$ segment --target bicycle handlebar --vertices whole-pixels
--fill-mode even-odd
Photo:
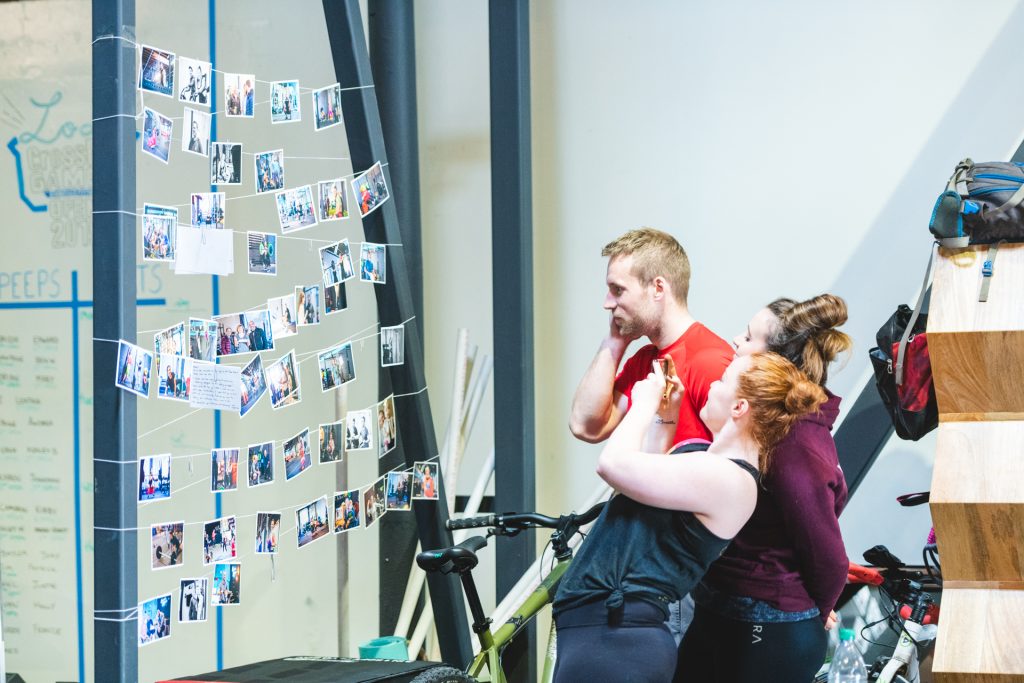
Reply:
[[[606,503],[602,502],[595,505],[582,514],[571,514],[556,518],[535,512],[492,514],[461,519],[448,519],[445,526],[450,530],[489,527],[496,527],[508,530],[515,530],[538,527],[556,529],[565,521],[569,524],[579,527],[589,523],[597,518]]]

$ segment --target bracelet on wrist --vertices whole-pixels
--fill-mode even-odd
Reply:
[[[677,424],[677,420],[665,420],[659,416],[655,416],[655,424]]]

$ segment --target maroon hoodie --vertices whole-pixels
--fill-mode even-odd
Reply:
[[[831,431],[839,411],[840,398],[827,391],[828,399],[817,413],[802,418],[776,448],[770,473],[764,480],[753,515],[720,558],[711,567],[703,580],[709,587],[730,595],[750,597],[764,601],[783,611],[798,612],[817,606],[823,622],[832,610],[846,582],[848,561],[837,518],[845,506],[848,494]]]

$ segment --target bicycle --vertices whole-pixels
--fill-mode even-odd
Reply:
[[[884,619],[866,625],[861,632],[883,621],[899,635],[892,654],[879,656],[868,667],[868,682],[873,683],[920,683],[920,662],[934,643],[939,610],[931,594],[941,591],[941,573],[933,530],[923,550],[924,572],[907,569],[905,564],[882,545],[877,545],[862,554],[871,567],[850,564],[850,582],[856,584],[877,586],[880,594],[890,604]],[[896,499],[905,507],[920,505],[929,501],[929,492],[902,495]],[[828,674],[826,669],[815,678],[815,683],[825,683]]]
[[[581,514],[569,514],[555,518],[537,513],[518,513],[494,514],[462,519],[449,519],[446,526],[450,530],[488,527],[487,535],[471,537],[451,547],[422,552],[416,556],[417,565],[426,572],[458,573],[473,618],[472,629],[479,641],[480,650],[464,672],[444,665],[419,674],[411,683],[506,683],[506,678],[501,662],[502,651],[554,597],[561,579],[572,560],[573,550],[569,543],[581,528],[597,518],[606,503],[600,502]],[[491,620],[484,612],[471,572],[478,562],[476,552],[485,546],[489,536],[514,536],[527,528],[549,528],[554,530],[550,542],[554,553],[555,565],[537,588],[526,597],[509,620],[495,631],[491,629]],[[547,683],[552,680],[555,658],[555,626],[552,622],[541,681]]]

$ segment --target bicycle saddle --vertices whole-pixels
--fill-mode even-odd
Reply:
[[[454,546],[436,550],[421,552],[416,557],[417,565],[425,571],[430,572],[440,571],[445,574],[456,572],[460,573],[473,569],[478,563],[478,557],[474,552],[486,546],[487,538],[480,536],[474,536]]]

